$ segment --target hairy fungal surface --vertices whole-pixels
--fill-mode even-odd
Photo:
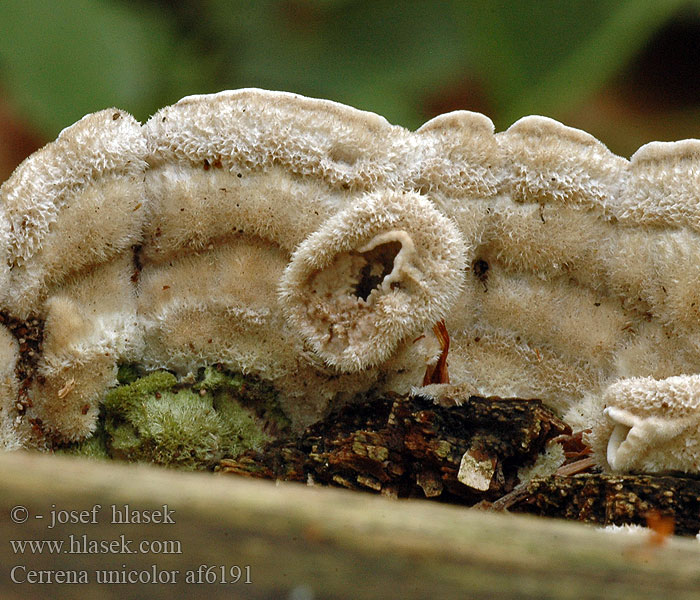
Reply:
[[[376,115],[331,102],[280,92],[246,89],[186,98],[157,112],[144,126],[116,108],[86,116],[24,162],[0,189],[0,442],[5,449],[81,441],[94,432],[101,402],[116,383],[117,365],[130,362],[147,371],[167,370],[180,382],[212,364],[270,383],[294,428],[304,427],[346,399],[369,390],[409,392],[443,356],[433,326],[444,319],[449,341],[449,383],[430,385],[431,395],[448,397],[447,384],[483,395],[539,397],[576,428],[588,429],[598,463],[607,470],[700,470],[700,141],[654,142],[641,147],[629,160],[614,155],[594,137],[544,117],[525,117],[500,134],[486,116],[464,111],[441,115],[412,133]],[[207,403],[187,397],[190,412]]]

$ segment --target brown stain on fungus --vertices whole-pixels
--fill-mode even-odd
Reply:
[[[441,353],[436,364],[427,366],[423,381],[423,385],[450,383],[447,360],[450,344],[450,338],[444,320],[440,320],[432,329],[437,338],[441,349]]]

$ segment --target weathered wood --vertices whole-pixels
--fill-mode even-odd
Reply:
[[[544,516],[564,518],[605,525],[637,524],[645,526],[649,513],[659,514],[672,520],[677,534],[696,535],[700,530],[700,479],[691,477],[634,475],[585,474],[572,477],[554,477],[530,482],[517,499],[505,506],[508,510]]]
[[[324,484],[376,492],[395,497],[427,497],[455,503],[472,504],[485,499],[496,499],[511,491],[517,482],[517,472],[520,467],[533,462],[549,440],[571,430],[538,400],[468,397],[457,405],[443,406],[423,397],[387,394],[363,402],[346,406],[310,427],[298,438],[273,443],[260,452],[249,451],[236,459],[221,461],[221,469],[238,475],[306,482],[308,478]]]
[[[397,497],[427,498],[446,502],[560,518],[604,525],[646,524],[650,514],[670,519],[677,534],[695,536],[700,530],[700,479],[691,477],[590,474],[570,476],[595,466],[580,433],[571,436],[568,427],[537,400],[468,397],[458,405],[442,406],[424,398],[389,394],[345,407],[310,427],[298,438],[275,441],[261,452],[250,451],[237,458],[221,460],[220,469],[225,472],[249,477],[304,482],[308,481]],[[547,443],[561,443],[569,463],[558,470],[556,476],[522,485],[517,480],[517,469],[532,462]]]
[[[601,533],[583,525],[524,516],[502,515],[434,503],[395,500],[345,491],[230,477],[209,473],[183,473],[141,465],[126,465],[28,453],[0,455],[0,524],[2,528],[0,596],[5,599],[34,598],[120,599],[189,597],[261,599],[289,598],[292,590],[307,590],[306,597],[330,599],[521,598],[598,599],[672,597],[676,600],[700,597],[700,546],[696,541],[672,539],[662,547],[649,546],[642,538]],[[46,585],[12,584],[8,571],[20,563],[35,569],[94,569],[179,570],[181,576],[200,565],[250,565],[252,584],[221,585]],[[178,540],[182,545],[182,554],[14,554],[8,539],[67,539],[69,534],[99,539]],[[125,503],[137,510],[156,509],[165,504],[174,511],[174,524],[127,525],[111,524],[111,504],[121,509]],[[66,524],[47,529],[50,509],[89,510],[100,503],[98,524]],[[21,525],[10,522],[10,509],[20,504],[28,509],[29,519]]]

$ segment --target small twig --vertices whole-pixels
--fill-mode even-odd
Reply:
[[[588,470],[596,465],[596,460],[592,457],[588,457],[577,461],[563,465],[555,473],[556,476],[571,476]]]

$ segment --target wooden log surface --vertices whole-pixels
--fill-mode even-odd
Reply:
[[[396,500],[343,490],[239,478],[210,473],[183,473],[145,465],[126,465],[69,457],[20,452],[0,455],[0,525],[2,529],[0,595],[2,599],[29,598],[207,598],[295,599],[554,598],[561,599],[612,598],[700,598],[700,544],[695,540],[674,538],[657,545],[645,536],[610,534],[583,525],[527,516],[499,514],[421,501]],[[59,577],[58,571],[84,571],[89,583],[63,584],[30,583],[40,578]],[[143,520],[147,511],[158,520],[171,519],[174,523],[124,524],[111,522],[124,513],[126,503]],[[59,553],[18,548],[17,540],[64,540]],[[237,572],[232,567],[243,568],[239,583],[228,583]],[[59,520],[83,520],[79,523],[51,524],[55,514]],[[165,583],[127,583],[139,579],[159,579]],[[101,548],[105,553],[70,552]],[[104,578],[114,583],[97,583],[99,573]],[[159,547],[176,553],[157,553]],[[185,583],[190,577],[203,583]],[[91,540],[107,543],[90,546]]]

